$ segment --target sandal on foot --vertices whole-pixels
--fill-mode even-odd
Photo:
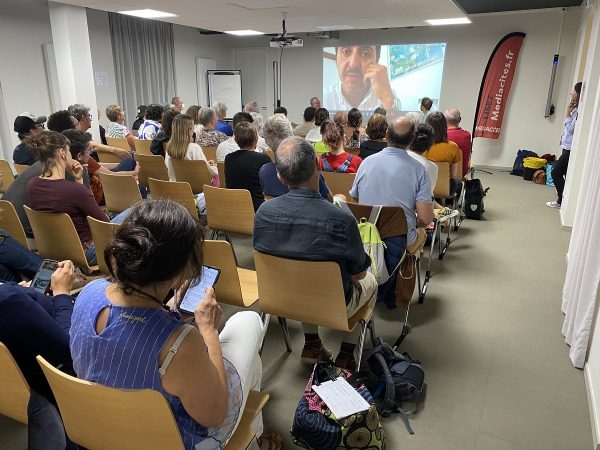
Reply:
[[[259,446],[261,450],[279,450],[282,448],[283,438],[281,434],[275,433],[264,433],[257,439]]]

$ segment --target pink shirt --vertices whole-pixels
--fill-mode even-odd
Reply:
[[[458,146],[462,154],[462,176],[464,177],[467,173],[469,169],[471,153],[471,134],[467,131],[459,127],[460,128],[448,128],[448,140],[456,143]]]

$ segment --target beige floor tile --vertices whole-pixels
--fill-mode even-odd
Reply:
[[[513,443],[506,440],[497,438],[483,433],[479,433],[477,437],[476,450],[532,450],[532,448]]]

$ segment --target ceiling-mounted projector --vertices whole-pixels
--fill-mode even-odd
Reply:
[[[303,47],[303,40],[295,37],[291,35],[284,35],[282,36],[278,36],[271,39],[270,43],[270,47],[277,48],[285,47],[298,48]]]

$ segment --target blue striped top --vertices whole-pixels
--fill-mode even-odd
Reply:
[[[159,355],[170,335],[185,323],[176,315],[159,308],[133,307],[124,307],[113,305],[107,298],[105,292],[110,283],[106,280],[98,279],[88,284],[80,293],[74,306],[70,334],[70,345],[74,370],[79,378],[111,387],[123,389],[153,389],[159,391],[167,400],[172,410],[178,426],[186,449],[220,449],[233,431],[240,409],[242,393],[239,376],[231,364],[225,360],[229,384],[229,408],[225,423],[217,428],[207,428],[196,422],[185,410],[179,398],[165,391],[160,380],[159,367]],[[98,315],[105,307],[109,308],[108,320],[105,329],[97,335],[96,331],[96,323]]]

